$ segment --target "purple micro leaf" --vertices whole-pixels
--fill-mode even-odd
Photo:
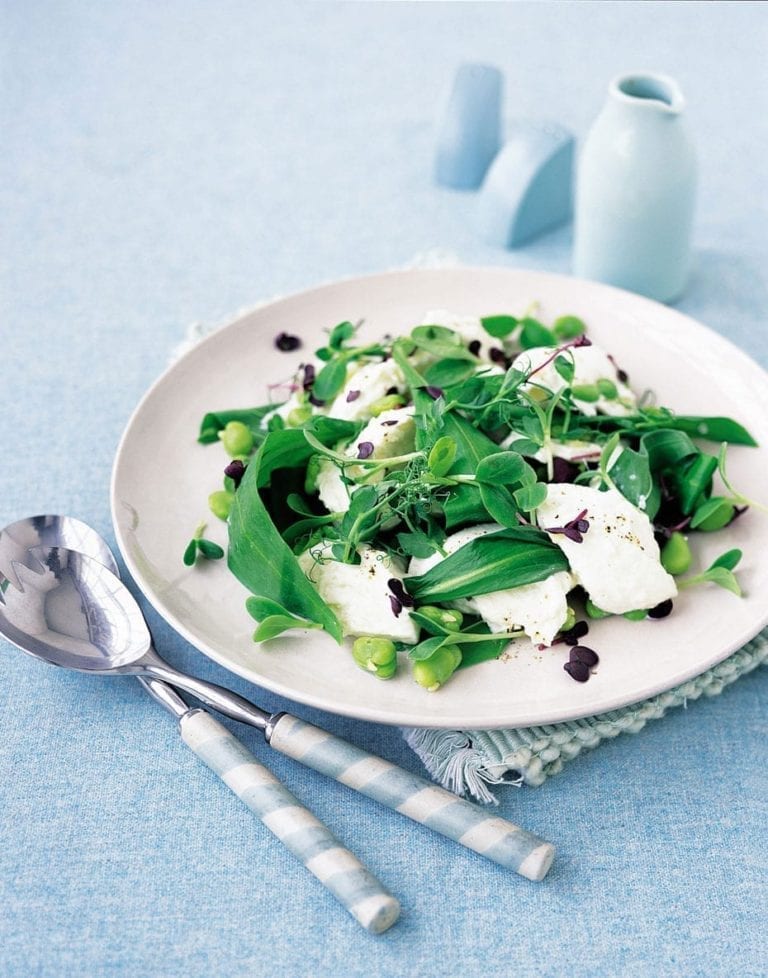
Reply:
[[[559,640],[570,646],[578,646],[579,640],[588,634],[589,628],[587,621],[580,621],[575,623],[571,629],[562,632]]]
[[[566,662],[563,667],[566,672],[576,681],[582,683],[587,682],[590,677],[590,669],[586,664],[578,660]]]
[[[507,360],[506,356],[503,350],[495,347],[489,350],[489,357],[493,363],[506,366]]]
[[[414,600],[406,591],[403,584],[398,578],[390,578],[387,583],[390,590],[404,607],[413,607],[415,604]]]
[[[373,454],[374,448],[373,443],[365,441],[358,444],[358,459],[368,459]]]
[[[578,468],[566,460],[558,457],[553,459],[553,476],[551,480],[552,483],[573,483],[578,473]]]
[[[472,341],[468,344],[468,348],[469,352],[475,356],[479,355],[481,347],[481,341],[476,339]]]
[[[584,518],[587,514],[587,509],[584,509],[573,519],[568,522],[562,527],[557,527],[545,528],[545,532],[556,534],[562,534],[572,541],[579,544],[583,542],[583,538],[582,534],[586,533],[589,528],[589,522]]]
[[[581,663],[589,668],[596,666],[599,661],[599,655],[593,650],[584,646],[577,645],[570,650],[570,662],[573,663],[577,662]]]
[[[301,341],[299,337],[282,332],[277,335],[274,341],[274,344],[277,349],[283,352],[291,352],[301,347]]]
[[[305,390],[310,389],[315,379],[315,368],[311,363],[304,366],[303,386]]]
[[[401,602],[393,594],[388,595],[390,603],[392,612],[396,618],[401,614],[403,606]]]
[[[350,390],[346,397],[346,402],[350,403],[358,399],[361,392],[358,390]]]
[[[241,481],[245,472],[246,467],[242,461],[238,459],[235,459],[226,466],[223,473],[234,481],[235,488],[239,487]]]
[[[424,388],[427,394],[434,400],[436,400],[443,396],[443,391],[441,388],[434,386],[428,386]]]
[[[673,603],[671,599],[667,599],[648,611],[648,617],[652,619],[662,619],[668,616],[673,611]]]

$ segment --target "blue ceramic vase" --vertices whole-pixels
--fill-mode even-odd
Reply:
[[[683,112],[686,103],[675,81],[663,74],[635,73],[618,77],[610,84],[607,102],[586,138],[576,172],[574,270],[578,276],[613,284],[664,302],[674,301],[684,291],[690,268],[690,244],[696,185],[696,165],[694,149]]]

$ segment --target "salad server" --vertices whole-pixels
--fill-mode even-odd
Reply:
[[[504,819],[496,817],[428,781],[287,713],[269,714],[238,695],[219,686],[182,674],[165,663],[154,650],[148,627],[135,600],[122,582],[100,561],[64,548],[40,546],[31,550],[47,572],[41,575],[26,569],[23,583],[34,586],[36,575],[54,583],[45,585],[64,595],[78,588],[69,604],[76,618],[85,619],[80,604],[88,610],[87,629],[80,621],[80,644],[74,648],[66,635],[59,635],[60,647],[53,647],[40,639],[40,622],[35,632],[25,633],[7,617],[8,604],[0,605],[0,633],[30,654],[79,670],[107,674],[145,675],[178,685],[223,714],[261,729],[271,747],[391,808],[531,880],[538,881],[546,876],[555,854],[552,844]],[[0,576],[9,562],[3,556],[7,530],[0,535]],[[185,733],[188,723],[183,717],[180,724],[183,739],[192,745],[197,739]],[[219,773],[224,773],[214,760],[203,759]]]
[[[161,679],[137,677],[148,693],[179,721],[182,739],[262,821],[273,834],[317,877],[368,932],[379,934],[388,929],[399,917],[400,903],[340,841],[239,741],[206,711],[191,708],[173,688]],[[49,635],[37,634],[37,641],[30,635],[23,646],[18,640],[21,615],[29,628],[36,619],[41,625],[48,624],[48,609],[33,605],[37,595],[56,594],[56,589],[35,592],[32,574],[42,571],[33,554],[64,566],[67,553],[97,561],[117,578],[120,573],[111,550],[97,532],[79,520],[64,516],[41,516],[24,519],[0,531],[0,631],[30,654],[56,665],[65,665],[65,657],[76,653],[55,644],[57,636],[62,643],[66,636],[53,630],[64,625],[60,621],[61,609],[52,609]],[[98,611],[88,604],[81,609],[91,623],[98,621]],[[26,588],[19,603],[13,584],[22,578]],[[18,634],[14,639],[6,632],[8,625]],[[81,599],[70,591],[69,597],[76,603]]]

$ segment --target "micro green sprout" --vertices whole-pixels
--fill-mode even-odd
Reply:
[[[202,521],[196,528],[192,538],[185,549],[183,556],[183,563],[187,566],[193,566],[196,562],[198,555],[202,556],[204,559],[215,560],[223,558],[225,553],[222,547],[215,543],[204,538],[203,534],[206,528],[206,524]]]
[[[703,583],[713,583],[741,597],[742,591],[738,581],[733,571],[738,564],[742,556],[742,550],[734,549],[724,553],[713,562],[706,571],[688,578],[681,579],[677,583],[679,589],[683,589]]]

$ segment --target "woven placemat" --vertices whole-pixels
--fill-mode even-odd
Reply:
[[[555,724],[505,730],[477,731],[404,728],[403,733],[408,744],[416,753],[434,779],[450,790],[460,794],[468,794],[483,802],[497,801],[487,786],[507,783],[537,786],[562,770],[565,764],[586,750],[595,748],[603,741],[625,733],[636,734],[650,721],[661,719],[671,709],[682,706],[703,696],[716,696],[738,679],[768,661],[768,627],[739,650],[709,670],[668,691],[633,705],[587,718]]]

